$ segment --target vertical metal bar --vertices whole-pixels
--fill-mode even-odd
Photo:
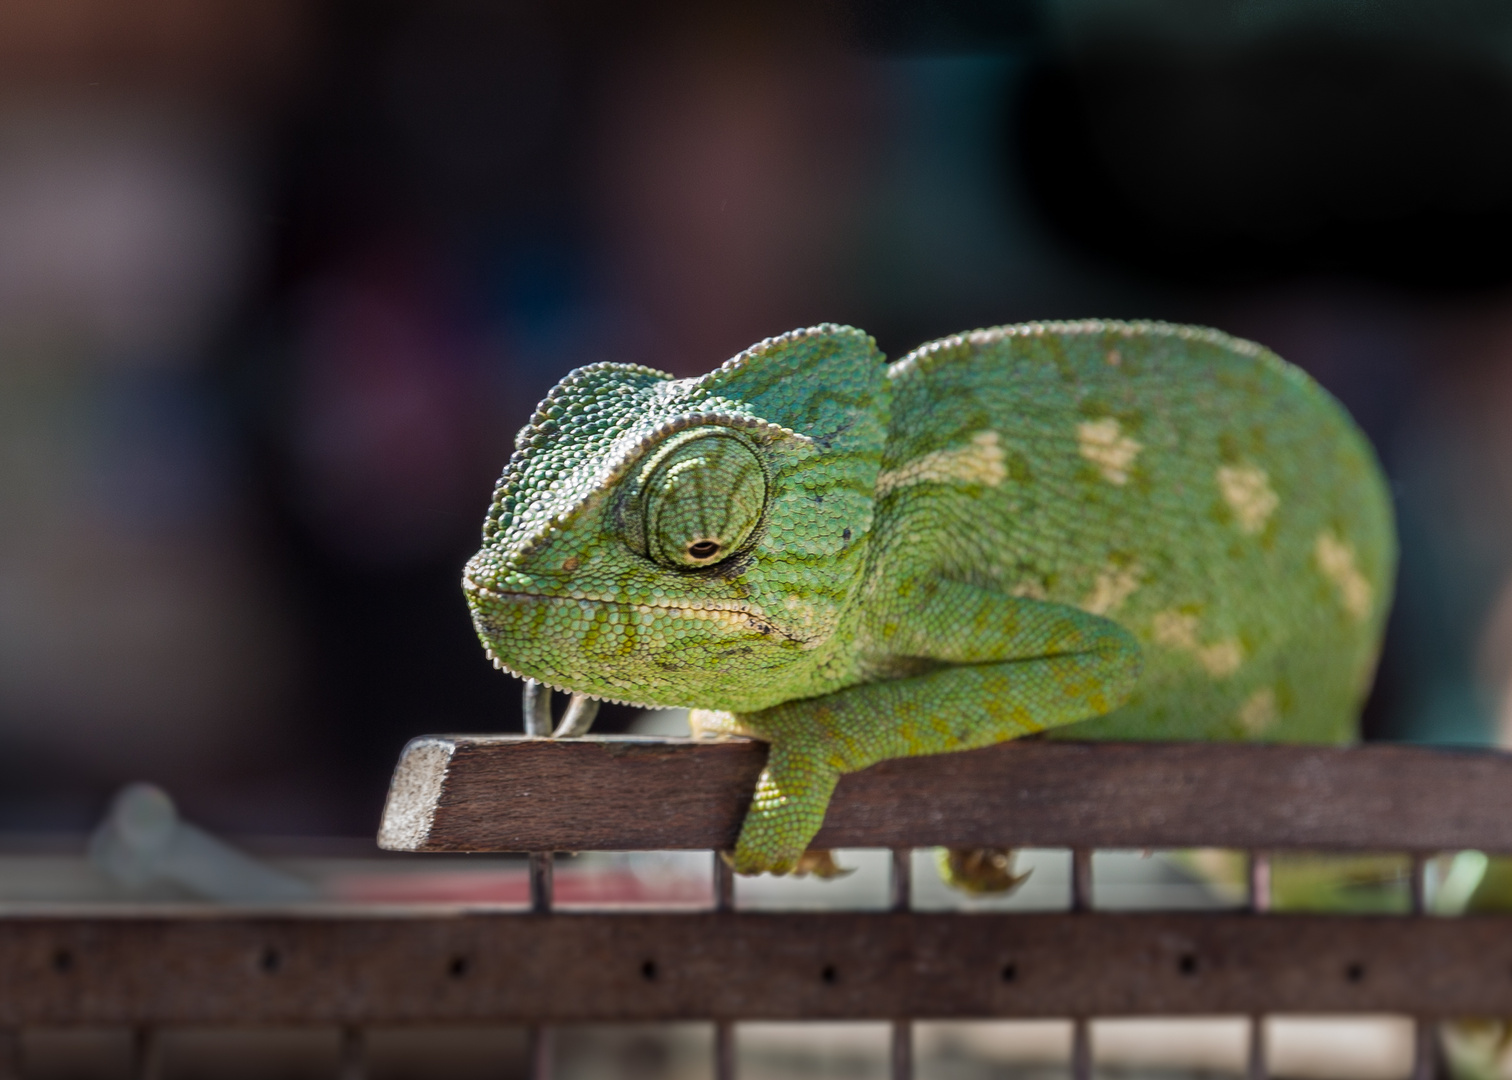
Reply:
[[[1072,1080],[1091,1080],[1093,1071],[1092,1049],[1090,1030],[1090,1021],[1085,1017],[1075,1017],[1073,1023],[1070,1070]]]
[[[1427,1018],[1417,1017],[1414,1026],[1414,1060],[1411,1080],[1434,1080],[1438,1073],[1437,1042],[1437,1023]]]
[[[365,1031],[359,1026],[348,1026],[341,1029],[340,1036],[338,1071],[339,1080],[366,1080],[366,1058]]]
[[[1251,912],[1258,913],[1269,912],[1271,905],[1271,867],[1269,855],[1266,851],[1255,850],[1249,853],[1248,864],[1248,907]]]
[[[552,1080],[554,1072],[555,1031],[546,1025],[534,1025],[529,1028],[529,1075],[532,1080]]]
[[[908,1019],[895,1019],[891,1025],[890,1070],[891,1080],[914,1080],[914,1050],[912,1021]]]
[[[893,1020],[891,1027],[891,1080],[914,1080],[914,1064],[913,1028],[911,1017],[901,1017]],[[891,865],[889,907],[893,912],[906,912],[911,909],[912,889],[912,849],[898,848],[891,851]]]
[[[1250,1017],[1247,1074],[1247,1080],[1268,1080],[1269,1075],[1266,1036],[1266,1020],[1264,1014],[1255,1014]]]
[[[1247,870],[1247,904],[1249,911],[1255,914],[1263,914],[1269,911],[1271,906],[1271,866],[1269,854],[1262,850],[1253,850],[1248,853]],[[1266,1020],[1264,1014],[1254,1014],[1249,1017],[1249,1041],[1247,1071],[1247,1080],[1268,1080],[1269,1073],[1266,1037]]]
[[[721,852],[713,852],[713,897],[715,910],[725,912],[734,910],[735,875],[732,867]]]
[[[889,906],[892,911],[899,912],[909,911],[911,907],[912,883],[911,869],[912,865],[912,849],[892,849],[890,883]]]
[[[1092,910],[1093,900],[1092,850],[1087,848],[1072,848],[1071,898],[1070,904],[1072,912],[1086,912]]]
[[[1433,1080],[1437,1073],[1437,1024],[1425,1017],[1416,1017],[1414,1024],[1414,1056],[1412,1080]],[[1427,913],[1426,892],[1426,875],[1428,864],[1426,854],[1419,852],[1410,854],[1409,873],[1409,893],[1410,911],[1413,916],[1423,916]]]
[[[531,852],[529,856],[531,912],[537,915],[550,915],[554,900],[554,857],[552,852]],[[554,1069],[554,1032],[548,1025],[538,1024],[528,1028],[530,1080],[552,1080]]]
[[[737,1054],[735,1024],[732,1020],[720,1019],[715,1021],[714,1040],[714,1080],[735,1080],[737,1073]],[[722,852],[716,851],[713,855],[713,898],[715,912],[733,912],[735,907],[735,875],[732,867]]]
[[[2,1029],[0,1033],[0,1080],[21,1080],[23,1069],[21,1034],[20,1029]]]
[[[714,1067],[716,1080],[735,1080],[737,1072],[736,1059],[735,1027],[733,1021],[721,1020],[715,1022]]]
[[[1077,847],[1072,849],[1070,908],[1072,912],[1083,913],[1092,911],[1093,905],[1093,849]],[[1092,1050],[1089,1018],[1082,1016],[1073,1017],[1071,1056],[1071,1080],[1092,1080]]]
[[[553,852],[531,852],[529,856],[530,890],[530,903],[532,914],[547,914],[552,910],[554,889],[553,872]]]
[[[1425,915],[1427,911],[1426,894],[1428,859],[1424,853],[1417,852],[1410,854],[1409,873],[1409,901],[1411,914],[1415,916]]]
[[[132,1042],[132,1057],[130,1074],[133,1080],[158,1080],[162,1072],[162,1047],[160,1034],[155,1027],[145,1027],[134,1028]]]

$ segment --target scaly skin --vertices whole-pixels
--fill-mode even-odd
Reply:
[[[864,332],[830,324],[764,341],[701,379],[677,380],[646,368],[603,364],[577,370],[559,383],[518,438],[463,582],[478,632],[495,664],[562,689],[649,705],[690,706],[701,729],[767,739],[772,749],[734,857],[741,873],[792,871],[819,826],[838,776],[886,759],[978,747],[1047,729],[1074,738],[1346,741],[1373,672],[1395,567],[1394,534],[1386,489],[1370,448],[1339,405],[1305,375],[1258,346],[1209,330],[1150,323],[1083,322],[1002,327],[932,342],[889,366]]]

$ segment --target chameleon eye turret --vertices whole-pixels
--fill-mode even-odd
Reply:
[[[632,531],[644,537],[645,553],[664,567],[696,569],[723,562],[743,546],[760,521],[766,503],[767,479],[758,456],[738,434],[729,431],[697,430],[672,438],[642,467],[639,497],[640,528]]]

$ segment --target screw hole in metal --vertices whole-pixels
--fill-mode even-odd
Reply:
[[[52,965],[54,970],[59,973],[68,973],[73,969],[75,962],[72,952],[66,949],[60,949],[55,952],[52,958]]]
[[[1198,962],[1197,957],[1193,954],[1188,953],[1180,956],[1177,967],[1180,973],[1185,976],[1196,975],[1198,968]]]
[[[451,960],[448,966],[448,973],[452,978],[457,979],[463,978],[468,974],[471,964],[469,958],[465,956],[455,956]]]
[[[1015,963],[1007,963],[1001,970],[1000,976],[1003,982],[1014,982],[1017,977],[1017,969]]]
[[[1354,962],[1346,966],[1345,971],[1345,978],[1351,983],[1358,983],[1362,981],[1365,975],[1365,967],[1362,963]]]
[[[268,947],[263,950],[259,958],[259,966],[263,972],[271,973],[278,971],[282,963],[282,956],[276,948]]]
[[[641,974],[643,979],[648,982],[652,982],[656,980],[658,976],[658,967],[656,962],[651,959],[647,959],[641,966]]]
[[[838,981],[839,975],[838,971],[834,965],[826,965],[821,971],[821,980],[828,985],[833,985]]]

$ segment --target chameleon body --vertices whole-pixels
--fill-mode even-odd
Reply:
[[[999,327],[935,341],[888,365],[863,331],[828,324],[763,341],[702,378],[678,380],[649,368],[601,363],[571,372],[536,410],[500,480],[464,585],[477,629],[495,665],[562,689],[636,704],[692,707],[701,730],[752,735],[772,745],[733,859],[739,872],[791,872],[818,829],[838,776],[888,758],[964,750],[1050,729],[1072,738],[1346,741],[1372,677],[1394,572],[1395,541],[1387,490],[1370,447],[1341,407],[1306,375],[1259,346],[1210,330],[1164,324],[1093,321]]]

